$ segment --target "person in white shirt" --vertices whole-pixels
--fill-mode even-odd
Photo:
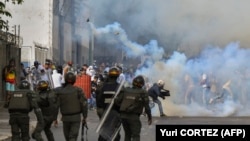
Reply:
[[[52,75],[52,79],[53,83],[55,89],[56,88],[62,87],[62,82],[61,84],[62,80],[62,74],[58,73],[59,72],[55,69],[54,68]]]
[[[91,82],[93,80],[95,75],[96,75],[96,72],[93,66],[89,66],[86,71],[86,72],[90,77],[91,75]]]
[[[125,73],[124,75],[122,67],[118,66],[119,70],[120,70],[120,74],[118,78],[117,79],[117,83],[121,84],[120,83],[124,80],[125,80]]]

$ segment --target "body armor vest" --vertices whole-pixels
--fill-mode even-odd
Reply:
[[[24,90],[20,90],[18,91],[14,91],[11,95],[9,106],[9,110],[12,111],[28,112],[30,112],[31,108],[31,106],[28,93],[30,91]]]
[[[41,102],[41,104],[39,104],[42,112],[44,116],[48,116],[55,115],[57,111],[57,101],[55,93],[51,91],[47,91],[45,92],[39,93],[40,99],[42,99]]]
[[[60,111],[62,114],[63,115],[72,115],[81,113],[82,110],[81,107],[80,99],[78,91],[79,91],[78,89],[72,86],[68,87],[65,87],[65,88],[61,90],[59,97],[60,97]]]
[[[105,107],[106,107],[111,103],[112,99],[114,96],[116,92],[116,90],[119,84],[115,82],[109,82],[105,83],[102,90],[103,90],[103,98]]]
[[[125,90],[124,88],[124,94],[120,109],[121,112],[133,113],[137,114],[141,114],[143,110],[144,105],[142,104],[144,104],[144,100],[142,95],[146,94],[145,93],[145,91],[141,89],[126,88]]]

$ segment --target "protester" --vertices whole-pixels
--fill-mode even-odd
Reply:
[[[20,81],[28,79],[26,78],[28,74],[25,69],[24,66],[24,64],[22,63],[20,63]]]
[[[158,82],[153,84],[153,86],[149,88],[148,92],[149,96],[153,99],[153,102],[157,103],[159,108],[160,116],[162,117],[166,116],[163,111],[162,103],[161,102],[158,98],[158,97],[162,97],[160,98],[164,99],[166,98],[162,95],[161,94],[161,90],[163,89],[165,82],[162,80],[158,80]]]
[[[55,69],[54,68],[52,75],[52,79],[54,87],[54,88],[58,88],[62,87],[62,74],[58,73],[59,72]]]
[[[10,97],[10,96],[13,92],[14,90],[15,92],[16,78],[16,71],[15,60],[13,57],[9,62],[9,64],[8,65],[4,67],[4,71],[3,74],[6,90],[5,102],[4,107],[7,108],[9,103]]]
[[[94,76],[93,80],[91,80],[91,94],[89,108],[91,110],[96,109],[96,91],[98,86],[97,82],[98,80],[98,76]]]

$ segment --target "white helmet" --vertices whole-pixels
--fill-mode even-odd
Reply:
[[[157,84],[159,84],[157,85],[161,87],[164,86],[165,82],[162,80],[158,80]]]
[[[207,79],[207,76],[204,72],[202,75],[202,79],[204,80]]]

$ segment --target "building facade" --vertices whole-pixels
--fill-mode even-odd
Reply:
[[[84,0],[54,0],[53,11],[53,23],[52,38],[53,36],[52,44],[53,60],[58,64],[64,64],[69,61],[72,61],[74,65],[80,66],[85,63],[88,63],[89,61],[90,34],[90,29],[88,21],[89,16],[88,1]]]
[[[45,61],[45,59],[49,59],[56,63],[63,65],[66,61],[71,61],[75,64],[80,65],[84,63],[88,63],[89,59],[89,52],[90,28],[87,20],[89,17],[88,0],[48,0],[40,1],[26,0],[20,5],[14,5],[10,3],[12,2],[6,4],[7,8],[12,14],[12,18],[8,18],[9,24],[10,27],[16,27],[15,29],[11,28],[10,32],[18,34],[23,38],[23,43],[21,47],[21,61],[27,66],[32,66],[34,61],[39,61],[42,65]]]

